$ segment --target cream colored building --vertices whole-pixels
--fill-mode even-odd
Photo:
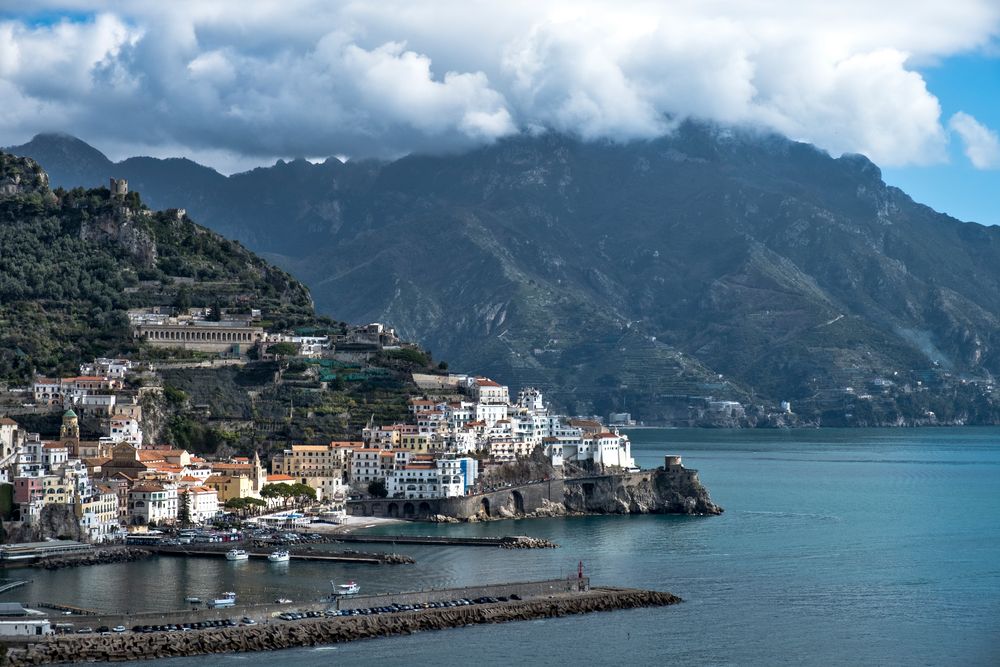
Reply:
[[[120,530],[118,497],[117,492],[111,487],[99,485],[95,485],[95,491],[93,495],[81,501],[77,506],[77,513],[81,528],[86,534],[89,541],[95,543],[105,542],[114,539]]]
[[[135,325],[135,335],[145,339],[149,344],[159,347],[173,347],[198,351],[223,353],[232,351],[237,345],[242,351],[265,339],[264,328],[249,326],[242,322],[174,321],[167,320],[159,323],[139,323]]]

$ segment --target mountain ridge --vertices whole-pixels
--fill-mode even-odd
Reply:
[[[940,215],[882,181],[879,168],[859,154],[833,158],[817,148],[768,134],[688,123],[668,138],[624,144],[581,141],[556,134],[516,137],[458,155],[405,157],[392,162],[286,162],[227,177],[197,179],[192,189],[161,183],[152,196],[172,196],[212,228],[264,253],[310,285],[319,309],[356,321],[383,320],[450,359],[455,367],[476,368],[516,384],[539,384],[562,406],[582,412],[630,411],[649,421],[682,421],[695,399],[734,399],[753,405],[792,400],[811,420],[831,411],[859,413],[856,384],[887,378],[898,389],[876,414],[918,416],[931,410],[919,395],[926,373],[990,382],[1000,370],[1000,230]],[[147,162],[151,174],[170,182],[165,165]],[[117,174],[132,179],[125,162],[117,164]]]

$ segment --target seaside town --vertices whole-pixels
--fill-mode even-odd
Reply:
[[[381,425],[370,420],[355,440],[314,443],[291,442],[271,455],[268,467],[258,452],[214,460],[165,443],[149,441],[143,430],[142,396],[163,389],[148,382],[138,387],[130,380],[138,373],[149,373],[148,365],[127,359],[100,358],[80,366],[78,377],[36,378],[27,394],[32,410],[62,412],[59,438],[44,438],[5,416],[0,422],[0,489],[7,535],[38,535],[38,524],[52,525],[54,515],[78,522],[80,539],[94,543],[114,541],[162,527],[207,525],[233,515],[282,514],[290,500],[329,521],[342,520],[352,499],[375,497],[410,500],[451,498],[484,489],[491,469],[540,455],[557,476],[581,470],[636,470],[628,437],[594,418],[572,418],[550,412],[539,390],[526,387],[512,397],[509,388],[488,378],[466,375],[413,374],[417,386],[428,393],[408,400],[408,420]],[[359,327],[336,342],[324,337],[267,333],[252,321],[260,314],[212,319],[209,309],[192,309],[180,317],[153,309],[129,314],[137,336],[153,345],[192,349],[232,360],[254,347],[263,358],[281,353],[307,358],[333,357],[336,350],[354,355],[368,347],[396,347],[400,343],[391,329],[377,323]],[[81,439],[80,419],[99,424],[105,435],[93,440]]]

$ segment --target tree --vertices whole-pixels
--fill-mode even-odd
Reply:
[[[298,353],[298,348],[294,343],[286,342],[280,342],[268,347],[267,351],[272,354],[279,357],[293,356]]]
[[[192,304],[190,290],[187,285],[182,285],[179,289],[175,298],[173,305],[177,310],[179,312],[183,312],[190,308]]]
[[[384,498],[388,496],[388,490],[384,480],[379,479],[371,482],[368,486],[368,492],[372,497]]]
[[[287,506],[289,499],[294,496],[293,487],[285,482],[267,484],[262,488],[260,493],[263,498],[277,498],[279,497],[283,499],[283,505]]]
[[[180,526],[185,527],[191,524],[191,510],[189,502],[189,494],[187,493],[182,495],[179,505],[178,512],[178,522]]]
[[[290,494],[300,505],[308,500],[315,500],[317,496],[316,490],[307,484],[300,483],[296,483],[290,486]]]
[[[216,322],[220,322],[222,318],[222,311],[221,304],[217,298],[213,303],[209,314],[207,318],[208,321]]]

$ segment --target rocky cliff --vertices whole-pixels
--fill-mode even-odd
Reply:
[[[703,515],[717,515],[723,512],[722,508],[713,503],[706,488],[700,482],[697,471],[684,468],[678,465],[635,473],[615,474],[576,481],[566,480],[564,504],[569,512],[609,514],[644,514],[649,513]]]
[[[3,524],[6,531],[5,542],[10,543],[19,543],[43,541],[50,538],[57,539],[83,540],[83,534],[74,511],[74,506],[50,504],[43,507],[38,520],[30,525],[26,525],[21,522],[10,522]]]

